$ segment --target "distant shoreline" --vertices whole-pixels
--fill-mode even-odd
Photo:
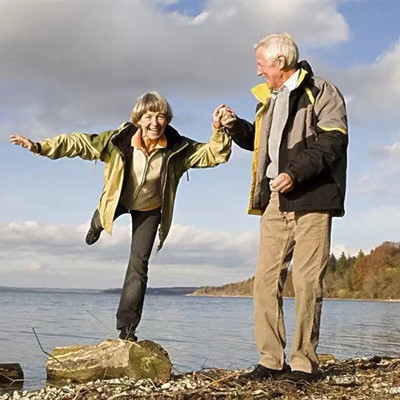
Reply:
[[[122,289],[74,289],[66,288],[68,289],[56,288],[45,288],[35,287],[31,288],[25,287],[12,287],[0,286],[0,292],[16,292],[20,291],[42,293],[58,293],[89,294],[96,294],[100,295],[107,294],[120,294]],[[199,287],[149,287],[147,290],[147,295],[185,296],[186,297],[205,297],[228,298],[253,298],[253,296],[245,295],[208,294],[193,294],[189,291],[196,291]],[[358,298],[334,298],[324,297],[323,301],[360,301],[381,302],[396,303],[400,302],[400,299],[380,299]],[[285,299],[294,299],[294,297],[288,296],[284,296]]]
[[[220,294],[216,295],[206,294],[208,295],[196,294],[187,294],[184,296],[191,297],[219,297],[236,298],[253,298],[253,296],[245,295],[226,295]]]
[[[361,301],[382,302],[389,302],[393,303],[400,302],[400,299],[371,299],[365,298],[365,299],[343,298],[332,298],[324,297],[323,300],[326,301],[344,301],[342,300],[349,301]],[[219,294],[213,295],[209,294],[205,295],[199,294],[194,295],[192,294],[187,294],[184,296],[191,297],[210,297],[231,298],[253,298],[253,296],[245,295],[225,295]],[[293,297],[287,296],[289,297],[284,297],[284,299],[294,299],[294,297]]]

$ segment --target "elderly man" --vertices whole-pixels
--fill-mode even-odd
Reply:
[[[289,34],[272,34],[255,44],[257,74],[267,81],[251,89],[258,102],[254,124],[237,117],[229,107],[225,107],[222,123],[232,136],[234,142],[243,148],[254,152],[249,209],[249,214],[261,214],[259,253],[254,287],[255,323],[256,344],[261,356],[259,363],[253,371],[242,375],[243,380],[266,379],[288,379],[292,381],[312,381],[318,378],[318,357],[315,350],[318,346],[323,289],[323,281],[330,249],[331,217],[344,215],[344,206],[346,179],[346,151],[348,143],[346,109],[344,100],[337,88],[325,80],[314,76],[310,66],[306,61],[298,62],[298,48]],[[286,364],[284,351],[286,343],[282,306],[282,290],[287,274],[288,267],[291,262],[295,297],[296,325],[291,349],[290,366]]]

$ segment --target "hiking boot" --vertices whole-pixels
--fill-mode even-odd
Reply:
[[[283,380],[292,382],[297,384],[308,383],[314,382],[323,378],[323,377],[322,373],[318,371],[314,373],[308,373],[303,371],[295,370],[294,371],[288,372],[280,376],[279,380]]]
[[[125,327],[122,327],[120,331],[119,338],[123,340],[131,341],[136,342],[138,339],[136,335],[134,330],[132,331]]]
[[[285,364],[282,370],[271,369],[259,364],[251,371],[243,374],[238,377],[239,380],[243,382],[259,380],[277,379],[284,374],[290,371],[290,367]]]
[[[85,241],[87,245],[91,245],[98,241],[98,240],[100,237],[102,230],[97,230],[91,227],[88,232],[86,236]]]

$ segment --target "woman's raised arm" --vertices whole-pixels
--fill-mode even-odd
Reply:
[[[34,142],[28,138],[25,137],[21,135],[15,134],[13,134],[9,136],[9,141],[15,145],[18,145],[25,148],[34,153],[38,153],[38,145]]]

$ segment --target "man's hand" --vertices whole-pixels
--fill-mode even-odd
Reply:
[[[14,145],[18,145],[23,147],[34,153],[38,153],[38,147],[35,142],[34,142],[27,138],[21,135],[10,135],[9,138],[10,142],[14,144]]]
[[[290,176],[286,173],[280,173],[274,180],[270,182],[270,187],[272,191],[276,191],[281,193],[285,193],[289,191],[293,188],[294,184],[293,181]]]
[[[230,129],[233,127],[236,121],[236,116],[234,112],[229,107],[222,104],[216,108],[213,114],[213,124],[216,129],[219,129],[223,127]]]

